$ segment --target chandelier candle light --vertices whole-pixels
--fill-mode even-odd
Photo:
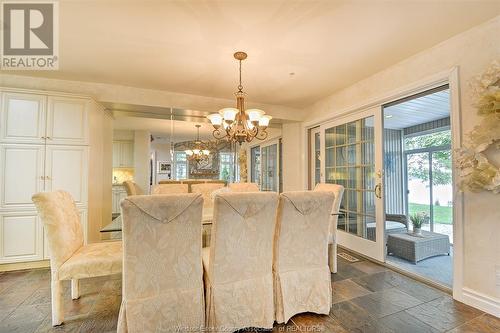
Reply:
[[[201,125],[198,124],[194,126],[197,128],[197,137],[190,149],[185,150],[186,156],[188,160],[199,162],[205,159],[207,159],[210,153],[207,146],[200,140],[199,131]]]
[[[236,108],[227,108],[221,109],[218,113],[214,113],[207,116],[214,128],[213,135],[216,139],[226,139],[231,142],[236,143],[250,142],[255,138],[262,140],[266,139],[268,135],[266,130],[272,117],[268,115],[263,111],[258,109],[251,109],[245,110],[244,100],[245,94],[243,90],[241,75],[242,71],[241,68],[242,60],[247,58],[246,52],[236,52],[233,57],[239,61],[239,81],[238,90],[235,94],[237,103]]]

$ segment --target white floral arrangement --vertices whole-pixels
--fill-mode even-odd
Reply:
[[[472,92],[475,100],[474,106],[477,108],[478,113],[482,118],[480,123],[474,127],[472,131],[468,133],[465,144],[458,151],[457,162],[457,166],[460,170],[461,177],[459,184],[461,190],[473,192],[490,191],[496,194],[500,193],[500,167],[491,162],[488,158],[486,151],[491,152],[491,148],[494,150],[500,150],[500,64],[495,60],[485,73],[475,78],[471,83]]]

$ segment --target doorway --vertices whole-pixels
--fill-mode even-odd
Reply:
[[[453,198],[452,165],[452,136],[450,122],[450,93],[448,85],[444,85],[388,104],[383,106],[384,118],[385,211],[386,215],[385,231],[387,251],[386,263],[448,288],[452,288],[453,280]],[[395,220],[391,216],[401,216],[405,219]]]

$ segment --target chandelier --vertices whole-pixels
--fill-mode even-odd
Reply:
[[[200,139],[199,134],[199,130],[201,126],[201,125],[198,124],[194,126],[197,128],[197,135],[196,140],[195,140],[189,145],[189,149],[186,149],[185,151],[187,159],[191,161],[196,161],[197,163],[208,158],[210,151],[207,144],[203,143]]]
[[[266,130],[272,117],[268,115],[263,111],[258,109],[245,109],[244,100],[245,94],[243,90],[241,74],[242,74],[241,66],[243,60],[247,58],[246,52],[236,52],[233,57],[239,61],[239,81],[238,90],[235,94],[236,98],[236,108],[227,108],[221,109],[218,113],[214,113],[207,116],[214,128],[213,135],[216,139],[225,139],[231,142],[236,142],[241,143],[245,142],[250,142],[255,138],[262,140],[268,137]]]

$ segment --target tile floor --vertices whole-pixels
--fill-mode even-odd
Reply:
[[[377,332],[411,333],[426,332],[483,333],[500,332],[500,319],[494,317],[455,301],[447,294],[368,261],[362,260],[353,264],[339,258],[339,273],[332,275],[333,293],[333,305],[329,315],[318,315],[309,313],[297,315],[284,325],[276,325],[273,331],[280,332]],[[48,269],[20,271],[0,273],[0,333],[61,332],[115,332],[121,298],[121,282],[120,275],[85,280],[81,282],[81,298],[75,301],[70,300],[69,283],[65,285],[65,322],[61,327],[52,328],[50,321],[50,292],[49,281],[50,273]],[[253,330],[241,330],[245,332]]]

